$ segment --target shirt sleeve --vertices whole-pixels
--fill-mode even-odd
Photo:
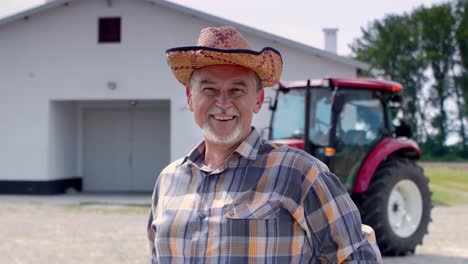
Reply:
[[[155,229],[153,225],[152,227],[153,217],[153,213],[151,209],[150,211],[147,228],[147,239],[148,237],[147,244],[147,252],[149,259],[149,263],[151,264],[155,264],[156,262],[156,254],[154,241],[155,237],[156,230]]]
[[[157,257],[156,250],[155,246],[156,228],[153,224],[155,217],[159,193],[159,180],[162,176],[159,176],[155,184],[155,185],[152,197],[152,204],[149,215],[148,219],[147,228],[147,254],[149,258],[149,263],[152,264],[156,264],[157,262]]]
[[[337,177],[333,174],[327,171],[321,171],[311,184],[304,198],[303,206],[307,225],[310,231],[312,246],[314,251],[314,255],[318,257],[322,263],[382,263],[381,255],[376,243],[374,232],[369,226],[362,225],[360,215],[356,206],[351,199],[348,193]]]

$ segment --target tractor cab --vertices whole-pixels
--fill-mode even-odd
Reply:
[[[396,83],[371,79],[326,79],[316,81],[280,83],[274,102],[271,106],[272,115],[269,139],[304,149],[327,164],[332,172],[336,174],[348,190],[352,190],[354,181],[363,161],[375,146],[382,140],[393,135],[394,128],[392,122],[390,106],[399,102],[402,89],[400,85]]]

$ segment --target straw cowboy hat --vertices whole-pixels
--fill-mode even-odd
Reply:
[[[166,50],[167,61],[173,72],[177,80],[184,85],[188,85],[189,81],[194,70],[207,66],[223,64],[238,65],[251,69],[257,73],[262,83],[263,88],[275,85],[279,81],[282,70],[282,61],[281,54],[276,50],[270,47],[265,47],[259,52],[251,50],[250,46],[244,38],[236,28],[228,26],[223,26],[218,28],[211,27],[201,30],[198,41],[197,46],[178,47]]]

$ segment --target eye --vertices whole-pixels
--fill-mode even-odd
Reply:
[[[239,97],[246,94],[245,90],[237,88],[233,89],[231,91],[231,96],[234,97]]]
[[[213,96],[218,94],[218,91],[216,89],[209,87],[204,88],[202,89],[202,93],[209,96]]]

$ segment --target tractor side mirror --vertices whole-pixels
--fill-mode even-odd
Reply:
[[[403,137],[410,138],[412,137],[412,133],[411,129],[409,125],[402,121],[400,121],[400,125],[395,127],[395,133],[396,137]]]
[[[403,101],[402,95],[399,93],[395,93],[395,95],[394,93],[390,99],[391,101],[395,103],[400,103],[400,105]]]

